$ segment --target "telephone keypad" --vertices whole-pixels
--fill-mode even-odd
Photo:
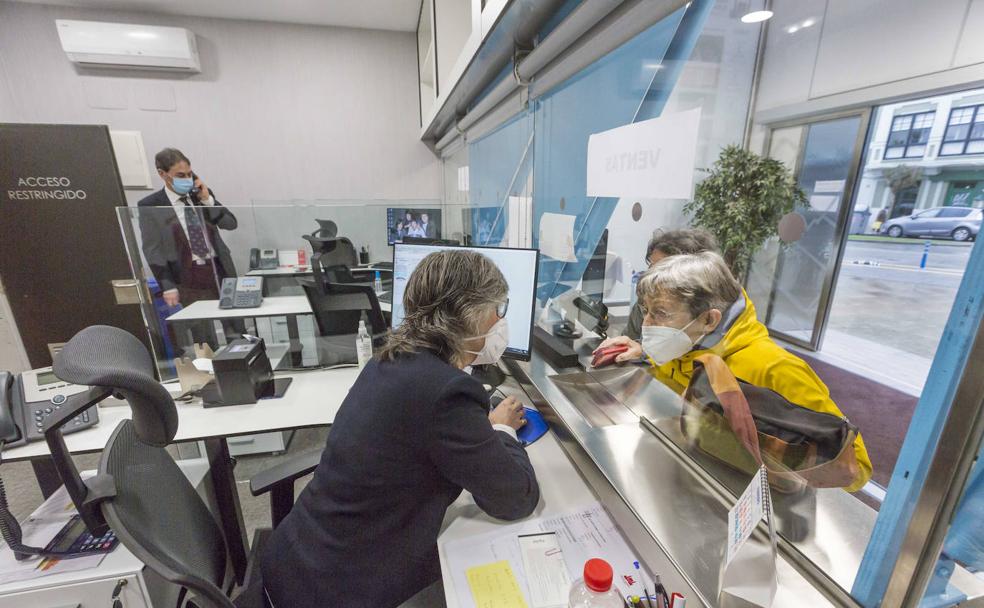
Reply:
[[[54,407],[46,407],[42,404],[38,404],[32,408],[32,412],[35,423],[34,428],[29,428],[28,433],[29,440],[44,438],[44,431],[47,425],[48,418],[59,413],[61,406],[57,405]],[[74,419],[61,428],[64,433],[82,430],[97,423],[98,421],[98,415],[94,412],[90,415],[90,411],[94,408],[90,408],[74,417]]]

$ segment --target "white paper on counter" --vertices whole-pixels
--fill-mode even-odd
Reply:
[[[40,506],[31,515],[27,521],[21,522],[23,537],[23,545],[43,547],[54,538],[63,527],[77,512],[66,488],[63,484]],[[5,584],[34,579],[61,573],[83,570],[97,567],[108,554],[96,553],[89,556],[60,560],[43,570],[39,568],[43,561],[41,557],[32,557],[23,561],[16,560],[10,548],[4,545],[0,550],[0,584]],[[80,475],[83,480],[95,475],[95,471],[82,471]]]
[[[692,199],[701,108],[686,111],[635,123],[591,135],[588,144],[587,177],[587,196],[675,199]]]
[[[539,230],[539,247],[541,254],[560,261],[571,262],[576,261],[574,246],[574,225],[576,217],[571,215],[546,212],[541,215]]]
[[[566,608],[568,602],[571,582],[556,533],[548,532],[533,534],[519,535],[518,539],[524,564],[531,608]]]
[[[635,567],[638,560],[601,503],[596,502],[554,517],[537,518],[509,526],[484,534],[450,541],[444,547],[446,562],[451,571],[451,577],[460,608],[476,608],[465,573],[468,568],[507,559],[526,599],[530,599],[529,586],[519,539],[520,535],[555,531],[569,577],[572,581],[582,577],[584,562],[595,557],[605,559],[614,568],[614,585],[621,595],[643,595],[643,584],[651,591],[653,578],[649,573]]]

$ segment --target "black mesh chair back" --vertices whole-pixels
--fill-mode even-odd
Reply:
[[[121,394],[131,404],[133,424],[141,440],[150,445],[162,447],[170,443],[176,432],[178,424],[177,412],[172,397],[156,380],[154,361],[143,344],[133,335],[119,328],[99,325],[86,328],[75,335],[54,358],[53,372],[59,379],[76,384],[110,388]]]
[[[125,546],[166,580],[184,587],[200,598],[197,605],[227,608],[234,606],[222,591],[226,572],[226,547],[221,530],[197,492],[164,448],[174,438],[178,423],[177,412],[171,395],[155,380],[153,360],[145,347],[136,337],[121,329],[107,326],[91,326],[77,333],[55,358],[53,372],[63,380],[79,384],[108,388],[124,397],[132,408],[132,420],[125,420],[115,429],[101,457],[99,483],[111,478],[112,488],[100,504],[103,516]]]
[[[376,294],[371,287],[365,285],[339,284],[325,281],[320,286],[313,281],[301,280],[301,284],[304,289],[314,314],[321,336],[357,335],[359,322],[365,316],[367,323],[367,329],[375,339],[383,337],[389,328],[379,304]]]
[[[112,476],[116,495],[102,504],[103,515],[123,544],[139,559],[166,580],[187,589],[196,606],[231,608],[235,605],[222,590],[226,582],[226,547],[221,530],[198,493],[165,449],[149,445],[142,441],[131,421],[123,421],[114,431],[101,458],[99,474]]]
[[[319,263],[323,267],[342,265],[350,267],[358,265],[358,254],[354,245],[348,237],[339,237],[328,239],[320,239],[308,234],[303,237],[311,244],[313,252],[312,259],[312,267]]]

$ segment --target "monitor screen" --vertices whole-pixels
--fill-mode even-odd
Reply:
[[[504,356],[522,360],[529,360],[532,349],[532,336],[538,261],[538,250],[488,247],[461,247],[396,243],[394,247],[394,278],[392,316],[392,327],[397,327],[403,320],[403,295],[408,280],[418,263],[430,253],[445,250],[472,250],[484,254],[494,262],[507,280],[509,304],[506,316],[509,328],[509,342]]]
[[[387,241],[391,245],[398,242],[402,242],[404,237],[439,239],[441,235],[441,210],[429,208],[387,208]]]

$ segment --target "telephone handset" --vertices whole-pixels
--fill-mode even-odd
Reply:
[[[188,194],[190,199],[196,204],[200,203],[200,188],[193,183],[198,181],[198,177],[193,171],[192,173],[193,184],[191,189]]]
[[[7,444],[18,442],[21,438],[21,434],[13,414],[14,410],[12,401],[13,397],[14,381],[14,376],[10,372],[4,371],[0,371],[0,442]]]
[[[262,293],[263,277],[232,277],[223,279],[219,296],[219,309],[254,308],[261,306],[263,298]]]
[[[273,270],[278,268],[279,264],[279,253],[277,249],[267,249],[251,248],[250,255],[249,266],[250,270]]]

